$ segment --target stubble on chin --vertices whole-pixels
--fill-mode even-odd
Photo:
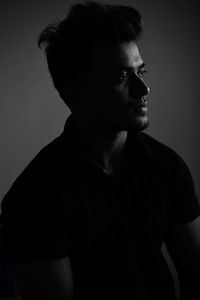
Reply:
[[[128,124],[127,123],[127,128],[124,130],[129,130],[133,131],[138,132],[142,131],[148,128],[149,124],[149,119],[147,118],[146,120],[140,119],[133,119],[129,121],[131,122],[127,122]]]

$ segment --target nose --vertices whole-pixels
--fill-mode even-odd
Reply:
[[[133,76],[135,77],[130,80],[129,89],[129,93],[131,97],[133,97],[140,98],[149,94],[150,93],[150,89],[146,83],[145,83],[144,79],[137,76]]]

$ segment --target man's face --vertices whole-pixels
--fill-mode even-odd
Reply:
[[[145,83],[143,77],[145,71],[143,61],[141,57],[136,43],[131,41],[132,42],[124,42],[116,44],[111,44],[98,47],[95,48],[91,56],[90,61],[82,88],[84,100],[84,110],[87,118],[91,123],[91,125],[97,126],[103,129],[116,130],[127,130],[131,129],[136,130],[143,130],[148,126],[147,107],[147,103],[143,98],[149,93],[149,89]]]

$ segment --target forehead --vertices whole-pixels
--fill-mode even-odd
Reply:
[[[92,53],[91,58],[92,65],[98,67],[98,69],[105,68],[114,68],[122,66],[124,66],[136,68],[143,63],[143,61],[136,43],[132,41],[128,42],[125,42],[102,45],[94,48]]]

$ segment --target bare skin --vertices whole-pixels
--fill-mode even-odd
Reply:
[[[106,173],[111,174],[113,173],[120,157],[123,152],[124,147],[126,143],[127,135],[127,131],[111,132],[107,132],[109,131],[104,132],[100,131],[100,132],[90,130],[86,128],[81,127],[79,128],[77,127],[81,139],[82,151],[83,155],[97,165],[103,169]]]
[[[73,112],[75,124],[81,140],[82,150],[88,158],[109,172],[114,171],[116,163],[120,157],[126,143],[127,135],[127,130],[143,130],[148,126],[147,107],[146,95],[149,93],[149,89],[143,80],[144,64],[139,52],[137,45],[132,41],[118,44],[114,46],[107,45],[94,52],[91,67],[88,73],[89,79],[84,85],[80,87],[81,95],[81,99],[78,103],[79,105]],[[143,103],[143,109],[138,111],[138,104]]]

